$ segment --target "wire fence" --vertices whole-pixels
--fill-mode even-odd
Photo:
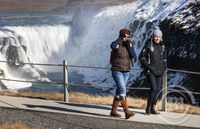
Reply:
[[[62,82],[53,82],[49,81],[51,82],[45,81],[37,81],[25,80],[11,79],[0,78],[0,80],[10,81],[19,82],[25,82],[32,83],[45,84],[56,84],[59,85],[64,83]]]
[[[58,82],[46,81],[42,81],[24,80],[14,79],[4,78],[0,78],[0,80],[8,81],[23,82],[33,83],[44,84],[49,84],[64,85],[64,93],[65,95],[64,100],[66,100],[66,95],[68,95],[69,88],[69,84],[71,86],[78,86],[94,88],[99,89],[103,89],[116,88],[112,86],[101,86],[88,84],[78,83],[74,83],[68,82],[68,69],[71,68],[75,68],[98,69],[104,70],[108,70],[112,69],[108,67],[88,66],[78,65],[73,65],[65,63],[65,61],[63,61],[63,64],[50,64],[40,63],[16,63],[19,65],[30,65],[35,66],[33,65],[44,66],[56,66],[63,67],[63,82]],[[198,72],[188,71],[184,70],[180,70],[172,69],[168,68],[167,71],[175,72],[179,72],[183,73],[190,74],[200,75],[200,73]],[[127,89],[136,90],[148,90],[151,88],[145,87],[127,87]],[[16,64],[15,62],[7,61],[0,61],[0,63]],[[200,95],[200,93],[198,92],[194,92],[190,91],[190,93]],[[134,68],[130,70],[138,70],[142,71],[142,69],[134,69]],[[174,91],[185,92],[183,91],[174,89]],[[168,80],[166,79],[165,79],[166,81]],[[167,81],[166,84],[167,86]],[[67,77],[67,81],[66,79]]]
[[[174,72],[179,72],[183,73],[192,74],[200,75],[200,72],[196,72],[183,70],[178,70],[169,68],[166,70]]]
[[[27,82],[31,83],[46,84],[53,84],[60,85],[64,83],[62,82],[55,82],[49,81],[51,82],[43,81],[37,81],[27,80],[11,79],[0,78],[0,80],[12,81],[19,82]],[[94,69],[98,69],[109,70],[112,68],[108,67],[104,67],[92,66],[76,65],[66,64],[65,67],[68,68],[79,68]],[[80,86],[91,87],[99,89],[104,88],[113,88],[115,87],[108,86],[104,86],[87,84],[75,83],[69,83],[71,82],[67,83],[72,86]],[[16,64],[25,65],[27,64],[30,65],[47,66],[57,66],[64,67],[64,65],[62,64],[45,63],[24,63],[21,62]],[[183,70],[179,70],[168,68],[167,71],[178,72],[190,74],[193,74],[200,75],[200,72],[196,72]],[[151,88],[143,87],[127,87],[128,89],[143,90],[148,90]],[[0,63],[7,63],[15,64],[17,63],[10,61],[0,61]],[[130,70],[138,70],[142,71],[143,69],[138,68],[138,69],[133,68]],[[199,92],[193,92],[192,93],[196,94]]]

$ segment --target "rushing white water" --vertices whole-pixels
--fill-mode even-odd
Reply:
[[[23,41],[20,42],[20,45],[24,45],[27,47],[27,51],[26,53],[28,58],[33,62],[42,62],[46,63],[53,59],[53,61],[57,61],[59,60],[55,58],[57,58],[61,55],[63,55],[64,47],[65,49],[65,44],[67,44],[68,38],[70,31],[70,27],[62,25],[54,26],[48,26],[42,25],[44,26],[31,26],[9,27],[3,27],[6,29],[10,30],[14,32],[18,35],[23,37]],[[53,57],[55,55],[59,55],[58,57]],[[13,36],[15,35],[11,35],[9,36]]]
[[[14,62],[19,66],[13,66],[6,64],[1,65],[0,68],[4,70],[6,78],[13,79],[18,79],[20,80],[29,79],[44,81],[50,81],[46,76],[46,72],[39,66],[24,65],[20,65],[20,63],[45,63],[56,62],[61,63],[61,57],[63,60],[64,56],[65,46],[68,42],[68,38],[70,31],[70,27],[62,25],[52,26],[42,25],[44,26],[20,26],[4,27],[0,29],[0,33],[1,45],[0,43],[1,52],[0,56],[2,61],[10,61]],[[18,89],[26,87],[31,86],[31,83],[10,82],[3,80],[2,83],[9,89]],[[46,68],[49,70],[53,70],[57,68]]]
[[[84,7],[78,10],[74,15],[71,26],[63,25],[55,25],[53,26],[49,25],[27,26],[7,26],[0,29],[1,49],[0,59],[7,60],[6,54],[6,50],[8,50],[9,45],[17,46],[15,51],[18,51],[19,57],[18,62],[50,63],[61,62],[65,57],[69,64],[91,66],[110,67],[109,61],[110,51],[110,43],[118,37],[118,33],[121,28],[130,28],[134,31],[132,40],[134,41],[137,55],[140,53],[145,41],[149,38],[152,28],[166,18],[172,12],[180,9],[188,4],[187,0],[143,0],[121,5],[106,7]],[[79,68],[81,69],[74,69],[85,76],[84,81],[92,84],[106,86],[113,86],[114,83],[111,77],[109,68],[108,70],[87,69]],[[31,79],[43,80],[50,81],[45,76],[45,72],[39,67],[34,67],[27,65],[23,66],[20,70],[11,70],[10,66],[6,65],[1,65],[1,70],[3,68],[8,78],[17,78],[15,75],[21,72],[22,75],[17,77],[24,79],[23,72],[28,73]],[[141,71],[132,71],[130,81],[134,80],[140,76]],[[8,88],[15,89],[30,86],[30,84],[22,86],[16,86],[13,82],[12,85],[4,83]],[[139,64],[138,62],[134,64],[134,68],[139,68]],[[10,40],[6,45],[3,40],[6,38]]]

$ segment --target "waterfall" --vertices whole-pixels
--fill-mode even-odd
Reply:
[[[45,68],[41,68],[40,66],[34,66],[26,64],[24,65],[19,63],[48,63],[52,62],[57,64],[59,62],[61,63],[65,56],[64,54],[65,48],[68,43],[68,39],[70,32],[70,27],[65,25],[53,25],[55,26],[47,25],[40,26],[5,26],[0,29],[0,59],[4,61],[9,61],[14,63],[2,64],[0,68],[4,70],[6,78],[13,79],[18,79],[23,80],[30,79],[28,80],[50,81],[46,76]],[[2,80],[4,87],[11,89],[18,89],[30,86],[32,85],[29,83],[11,82]],[[54,68],[50,68],[47,70],[54,70]]]

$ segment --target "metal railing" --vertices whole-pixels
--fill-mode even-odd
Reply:
[[[70,65],[64,60],[63,59],[63,64],[51,64],[33,63],[17,63],[22,65],[26,64],[33,65],[52,66],[58,66],[63,67],[63,82],[50,82],[36,81],[22,80],[12,79],[0,78],[0,80],[14,81],[19,82],[26,82],[35,83],[48,84],[52,84],[63,85],[64,97],[64,101],[68,102],[69,100],[69,85],[74,86],[82,86],[96,88],[113,88],[109,86],[98,86],[94,85],[86,84],[70,83],[68,79],[68,68],[70,67],[75,68],[100,69],[111,69],[107,67],[98,67],[90,66],[74,65]],[[180,70],[172,69],[168,68],[164,73],[163,78],[162,95],[162,111],[166,111],[167,107],[167,96],[164,95],[166,95],[168,90],[167,87],[167,72],[169,71],[176,72],[180,72],[184,73],[200,75],[200,73],[198,72],[194,72],[190,71]],[[141,87],[132,87],[128,89],[150,90],[149,89],[151,88]],[[10,63],[15,64],[14,62],[6,61],[0,61],[0,63]],[[143,70],[141,69],[131,69],[134,70]],[[200,94],[200,93],[196,92],[194,93],[196,94]],[[190,92],[193,93],[195,92]]]
[[[61,82],[56,82],[38,81],[22,80],[12,79],[0,78],[0,80],[12,81],[19,82],[27,82],[31,83],[46,84],[55,84],[60,85],[62,84],[64,88],[64,101],[68,102],[69,100],[68,84],[69,86],[68,79],[68,74],[66,69],[67,69],[66,61],[64,60],[63,59],[63,64],[52,64],[36,63],[23,63],[25,62],[21,63],[22,62],[18,63],[17,64],[20,65],[26,65],[24,64],[33,65],[48,66],[62,66],[63,68],[63,80],[65,81]],[[16,64],[17,63],[14,63],[16,62],[6,61],[0,61],[0,63]]]

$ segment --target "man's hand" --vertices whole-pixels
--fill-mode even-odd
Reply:
[[[126,36],[122,37],[122,41],[125,42],[131,40],[131,39],[130,35],[126,34],[124,35]]]

